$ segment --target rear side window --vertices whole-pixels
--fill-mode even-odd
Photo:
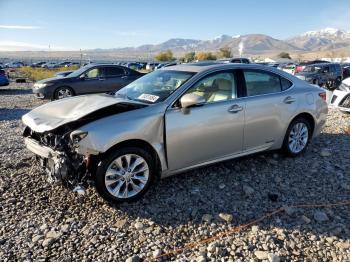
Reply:
[[[123,69],[118,67],[105,67],[104,69],[104,73],[106,77],[111,77],[118,76],[126,74],[125,73]]]
[[[292,82],[282,77],[280,77],[281,81],[282,92],[283,91],[288,89],[292,86]]]
[[[253,96],[267,94],[280,92],[282,90],[281,85],[280,77],[277,75],[267,72],[255,70],[244,70],[244,76],[246,85],[247,95],[248,96]]]

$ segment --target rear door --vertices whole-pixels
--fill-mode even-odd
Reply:
[[[128,82],[128,75],[125,69],[121,67],[117,66],[105,66],[107,67],[103,67],[103,80],[101,80],[101,84],[100,89],[101,87],[101,92],[107,92],[116,91],[120,89],[125,86]]]
[[[252,151],[270,147],[283,133],[286,127],[286,123],[296,111],[298,102],[296,96],[290,92],[290,87],[292,86],[292,82],[276,74],[263,70],[248,69],[243,71],[246,89],[246,103],[245,120],[244,143],[243,147],[245,151]]]

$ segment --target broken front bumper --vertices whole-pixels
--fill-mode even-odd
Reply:
[[[56,151],[53,149],[40,143],[34,139],[29,137],[25,137],[24,140],[26,146],[28,150],[32,152],[40,158],[40,163],[48,176],[48,182],[54,182],[61,181],[68,182],[68,184],[73,185],[81,183],[83,177],[87,176],[87,171],[85,162],[82,156],[77,155],[73,158],[68,156],[65,152]]]
[[[59,154],[55,151],[49,147],[41,145],[36,140],[26,137],[25,136],[24,141],[26,146],[28,150],[29,150],[35,154],[43,158],[50,158],[57,157]]]

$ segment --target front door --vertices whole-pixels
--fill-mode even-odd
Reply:
[[[83,74],[82,74],[80,78],[78,78],[76,83],[74,83],[74,89],[77,95],[78,94],[97,93],[101,92],[101,82],[105,80],[102,74],[102,72],[101,68],[95,67],[90,69]]]
[[[170,171],[181,169],[241,152],[243,143],[244,116],[245,104],[242,99],[237,98],[237,93],[236,78],[233,72],[220,72],[205,77],[188,90],[185,94],[192,93],[205,98],[206,103],[200,106],[193,107],[183,110],[179,102],[167,110],[165,117],[166,138],[168,163]]]

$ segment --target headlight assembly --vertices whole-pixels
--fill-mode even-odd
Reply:
[[[34,88],[38,88],[37,89],[46,87],[54,84],[52,83],[35,83],[34,86]]]

